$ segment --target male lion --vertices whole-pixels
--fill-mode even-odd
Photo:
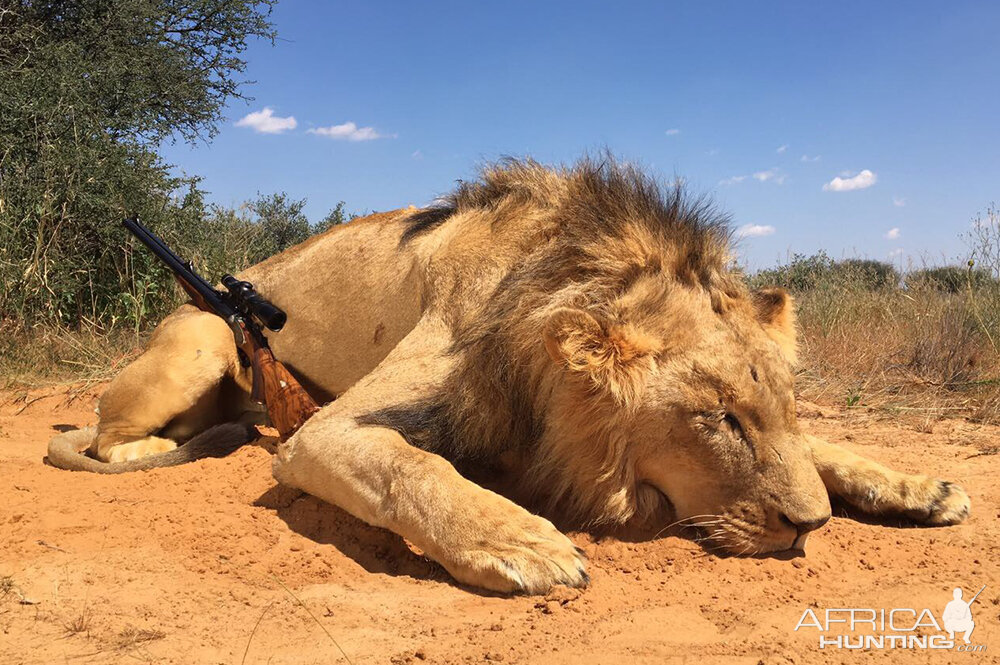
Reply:
[[[871,515],[894,514],[928,526],[958,523],[968,515],[969,497],[954,483],[898,473],[800,431],[796,421],[792,371],[797,345],[791,298],[780,289],[750,293],[730,270],[725,220],[676,188],[664,190],[636,169],[607,159],[553,170],[531,161],[504,160],[432,207],[377,214],[331,230],[245,271],[243,276],[290,315],[285,330],[271,336],[272,347],[319,402],[330,402],[280,448],[272,466],[276,479],[336,504],[361,519],[403,535],[464,583],[501,591],[543,592],[554,584],[585,585],[588,580],[580,550],[547,520],[461,476],[453,464],[517,477],[518,498],[547,514],[585,525],[643,524],[662,527],[675,520],[699,526],[711,548],[745,554],[800,548],[807,533],[829,520],[831,495]],[[249,381],[225,322],[185,304],[158,327],[146,352],[118,376],[101,399],[98,429],[55,438],[49,459],[62,468],[117,472],[174,463],[246,442],[245,424],[261,418],[246,398]],[[88,446],[93,460],[74,452]]]

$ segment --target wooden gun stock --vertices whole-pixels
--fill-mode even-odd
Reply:
[[[317,404],[283,364],[276,360],[270,349],[265,346],[258,346],[254,351],[251,362],[251,369],[253,376],[252,398],[265,404],[271,424],[278,430],[280,439],[283,442],[302,426],[319,408]]]
[[[265,405],[271,425],[278,430],[280,440],[285,441],[301,427],[320,408],[317,404],[286,367],[275,358],[267,343],[266,339],[256,327],[249,327],[243,321],[238,326],[242,334],[242,342],[236,344],[249,361],[252,376],[251,399],[257,403]]]

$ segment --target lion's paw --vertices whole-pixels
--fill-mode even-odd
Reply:
[[[931,526],[942,526],[960,523],[966,519],[970,510],[970,499],[964,490],[956,484],[946,481],[936,481],[937,485],[935,494],[928,506],[920,511],[914,511],[911,515],[917,522]]]
[[[469,545],[442,557],[442,562],[455,578],[461,582],[496,591],[541,594],[546,592],[556,585],[583,587],[589,583],[583,552],[547,520],[525,512],[513,520],[478,526],[476,530],[479,535]]]
[[[150,455],[166,452],[177,448],[177,443],[172,440],[151,436],[135,441],[114,445],[107,454],[105,462],[123,462],[135,460]]]

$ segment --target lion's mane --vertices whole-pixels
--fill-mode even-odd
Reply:
[[[401,244],[412,243],[471,213],[498,235],[517,220],[532,219],[539,229],[522,258],[505,274],[490,297],[454,324],[455,340],[451,353],[460,354],[461,362],[433,401],[372,414],[363,421],[395,428],[412,442],[456,460],[496,460],[502,453],[520,455],[527,463],[521,487],[545,510],[585,524],[622,523],[641,511],[620,420],[628,417],[641,389],[645,366],[616,363],[646,343],[662,353],[663,336],[644,338],[640,330],[663,330],[665,321],[682,322],[685,305],[673,296],[679,289],[709,299],[715,313],[751,304],[742,282],[731,270],[729,221],[705,199],[688,196],[679,183],[662,186],[636,168],[608,156],[553,170],[530,160],[506,159],[483,169],[477,181],[461,183],[454,192],[408,217]],[[541,340],[551,313],[565,306],[599,313],[613,338],[619,331],[624,342],[587,374],[606,372],[611,394],[582,383],[574,404],[554,404],[550,398],[562,374],[547,355]],[[558,435],[568,427],[574,430],[572,437]],[[684,343],[679,330],[673,343]]]

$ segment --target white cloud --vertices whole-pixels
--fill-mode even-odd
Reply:
[[[768,225],[747,224],[737,229],[736,234],[739,238],[768,236],[774,234],[776,230],[774,226]]]
[[[423,159],[423,153],[418,149],[411,153],[411,158],[416,160],[420,160]]]
[[[320,127],[307,130],[307,133],[315,134],[337,140],[344,140],[357,142],[362,141],[374,140],[384,138],[394,138],[395,135],[380,134],[372,127],[359,127],[353,122],[350,121],[339,125],[334,125],[327,127]]]
[[[906,199],[902,197],[893,197],[892,200],[894,207],[904,207],[906,204]]]
[[[779,154],[786,152],[789,146],[787,144],[783,144],[777,148],[776,152]]]
[[[889,251],[887,255],[891,258],[893,257],[900,256],[904,253],[904,249],[900,248],[899,248]]]
[[[753,177],[760,182],[764,182],[773,181],[777,184],[783,184],[785,180],[785,176],[779,173],[778,169],[774,168],[763,171],[754,172]]]
[[[279,134],[285,131],[297,128],[297,122],[294,116],[282,117],[273,115],[273,109],[266,106],[263,110],[250,113],[235,123],[239,127],[250,127],[256,132],[270,134]]]
[[[666,130],[665,134],[668,136],[675,136],[680,134],[682,130],[675,128],[670,129]]]
[[[709,156],[714,156],[718,154],[719,154],[719,149],[715,148],[713,148],[709,150],[705,153]]]
[[[828,183],[824,184],[822,190],[827,191],[842,192],[863,189],[870,187],[877,182],[877,178],[876,174],[866,168],[855,175],[851,176],[846,172],[843,177],[836,177]]]
[[[884,236],[886,239],[893,240],[900,238],[901,232],[898,227],[894,227],[885,233]]]
[[[816,162],[822,159],[820,155],[811,156],[803,154],[800,159],[801,162],[808,163]]]
[[[738,175],[727,178],[720,181],[719,185],[724,186],[728,186],[740,183],[751,177],[760,182],[773,182],[780,185],[785,182],[786,176],[780,172],[777,168],[774,168],[763,171],[756,172],[751,175]]]

